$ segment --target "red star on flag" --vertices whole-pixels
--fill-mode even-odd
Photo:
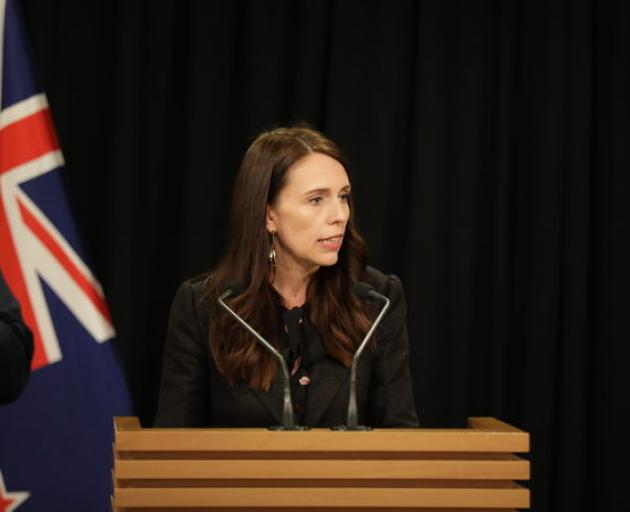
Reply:
[[[7,492],[2,473],[0,470],[0,512],[13,512],[25,501],[30,497],[30,493],[26,492]]]

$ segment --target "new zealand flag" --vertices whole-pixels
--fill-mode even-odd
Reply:
[[[38,87],[28,54],[24,28],[20,19],[16,0],[0,0],[0,267],[12,292],[19,301],[24,319],[33,332],[35,343],[32,375],[22,396],[13,404],[0,406],[0,512],[25,511],[97,511],[110,509],[112,449],[112,415],[130,415],[131,409],[125,382],[110,341],[115,333],[99,282],[91,272],[75,228],[60,176],[63,159],[54,131],[46,98]]]

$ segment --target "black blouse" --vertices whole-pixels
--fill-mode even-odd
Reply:
[[[288,309],[283,305],[280,297],[276,293],[276,301],[281,324],[283,325],[281,341],[283,348],[282,353],[287,363],[291,377],[291,395],[296,421],[299,425],[303,421],[302,417],[311,381],[310,369],[327,355],[318,332],[309,319],[307,306],[295,307]]]

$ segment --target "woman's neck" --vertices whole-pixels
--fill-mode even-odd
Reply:
[[[281,297],[285,306],[290,309],[294,307],[302,306],[306,301],[307,289],[312,277],[316,270],[308,273],[300,269],[283,269],[280,265],[276,269],[272,285]]]

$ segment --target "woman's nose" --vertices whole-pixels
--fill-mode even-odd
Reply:
[[[343,223],[347,222],[349,215],[349,210],[348,203],[339,199],[334,201],[331,207],[330,218],[331,223]]]

